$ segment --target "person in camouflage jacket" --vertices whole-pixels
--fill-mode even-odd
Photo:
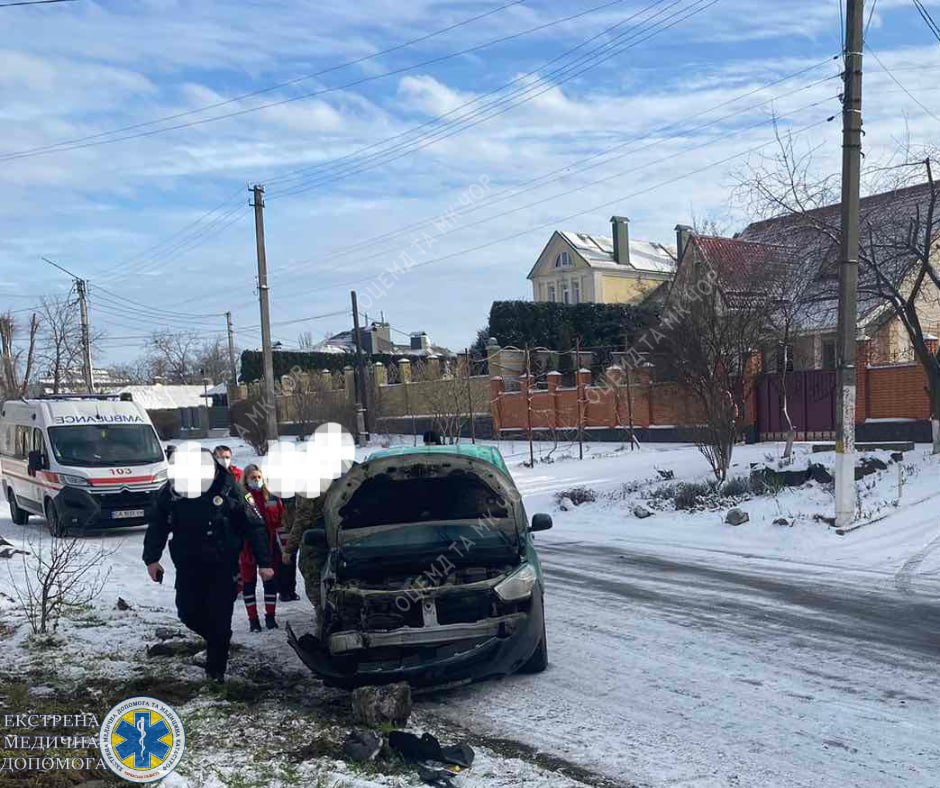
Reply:
[[[323,495],[316,498],[307,498],[297,495],[288,516],[288,525],[282,549],[282,561],[290,566],[296,562],[304,579],[306,594],[316,609],[320,610],[320,574],[325,555],[315,548],[305,545],[301,548],[304,531],[316,528],[324,528],[323,514]],[[296,557],[300,549],[299,561]]]

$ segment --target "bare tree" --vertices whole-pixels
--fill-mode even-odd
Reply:
[[[932,407],[933,451],[940,454],[940,360],[932,346],[931,332],[921,319],[925,306],[936,309],[940,295],[940,202],[940,185],[933,180],[937,154],[933,148],[914,149],[909,141],[900,143],[883,166],[870,166],[866,171],[866,190],[879,195],[863,201],[861,223],[859,298],[867,298],[869,307],[885,306],[905,329],[913,354],[925,372]],[[811,286],[824,291],[825,280],[833,281],[840,238],[838,175],[821,173],[815,159],[816,147],[798,148],[790,135],[777,134],[777,153],[748,162],[747,169],[738,176],[737,195],[758,218],[796,216],[791,244],[798,255],[816,265],[803,268]],[[817,306],[822,299],[833,303],[836,294],[831,289],[816,296]]]
[[[656,364],[668,376],[684,386],[700,408],[699,423],[695,430],[695,441],[718,481],[725,481],[731,462],[733,447],[739,437],[755,376],[753,362],[755,355],[767,340],[767,293],[762,283],[741,281],[739,276],[734,283],[719,283],[717,273],[700,266],[697,260],[688,262],[685,281],[680,281],[664,314],[660,329],[654,332],[654,339],[661,343]]]
[[[23,557],[23,577],[21,583],[10,568],[12,587],[20,609],[25,615],[34,634],[43,635],[55,632],[61,617],[71,609],[77,609],[89,604],[102,592],[111,570],[103,566],[105,559],[116,551],[99,546],[95,547],[78,537],[55,536],[26,542],[29,550]]]
[[[43,329],[41,333],[37,356],[42,366],[42,372],[52,381],[52,394],[59,394],[66,385],[81,378],[82,366],[82,332],[79,302],[64,298],[43,298],[41,302]]]
[[[0,377],[0,399],[26,396],[33,372],[37,336],[41,325],[39,315],[33,313],[30,318],[25,346],[20,342],[18,322],[10,312],[0,316],[0,365],[2,365],[2,377]]]
[[[191,384],[199,381],[198,360],[200,336],[193,332],[180,332],[160,331],[153,333],[148,342],[148,357],[152,377],[173,384]]]
[[[213,383],[227,380],[230,375],[230,366],[227,343],[217,336],[215,339],[205,341],[196,350],[193,364],[200,377],[210,379]]]

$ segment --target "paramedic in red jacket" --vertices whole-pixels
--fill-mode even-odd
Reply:
[[[279,537],[285,510],[285,506],[282,500],[270,494],[264,482],[262,473],[258,465],[249,465],[244,469],[243,480],[245,488],[252,497],[258,510],[262,513],[265,522],[268,547],[276,566],[280,567],[281,562]],[[239,559],[243,598],[248,616],[251,632],[261,632],[261,627],[257,610],[256,590],[258,570],[258,562],[250,544],[246,540]],[[268,630],[279,628],[275,618],[278,587],[278,579],[276,576],[263,581],[264,597],[265,625]]]

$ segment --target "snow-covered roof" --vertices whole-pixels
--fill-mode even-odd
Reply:
[[[156,384],[154,385],[133,385],[122,388],[117,393],[122,394],[129,393],[134,402],[140,403],[146,410],[173,410],[182,408],[201,407],[206,406],[204,385],[168,385]]]
[[[629,241],[629,267],[642,271],[662,273],[674,273],[676,266],[676,255],[675,248],[653,242],[631,239]],[[592,235],[569,231],[558,231],[591,267],[618,269],[622,270],[625,266],[616,262],[614,258],[613,242],[610,237]]]
[[[228,385],[225,383],[221,383],[211,387],[206,391],[204,393],[206,397],[209,397],[225,395],[228,393]]]

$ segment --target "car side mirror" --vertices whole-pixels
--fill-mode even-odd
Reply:
[[[306,546],[323,549],[328,547],[325,528],[313,528],[305,531],[303,535],[303,542]]]
[[[37,450],[38,451],[30,451],[28,455],[28,474],[32,476],[36,475],[37,472],[45,469],[45,464],[42,452]]]
[[[552,528],[553,523],[551,515],[544,513],[538,513],[533,515],[530,530],[531,532],[544,531]]]

